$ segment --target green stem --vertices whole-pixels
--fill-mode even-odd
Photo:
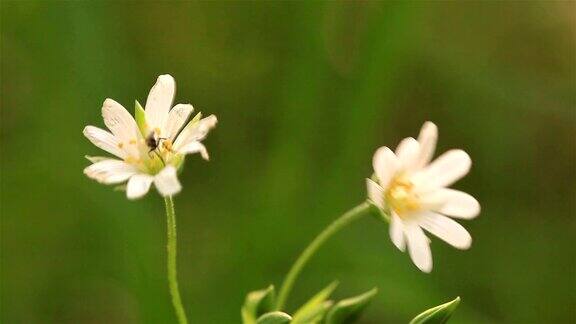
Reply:
[[[175,213],[173,200],[171,196],[167,196],[165,199],[165,203],[167,218],[167,265],[169,289],[171,294],[172,302],[179,324],[186,324],[188,323],[181,299],[178,286],[177,275],[177,234]]]
[[[291,292],[293,286],[303,268],[309,260],[326,241],[336,233],[354,221],[360,218],[370,209],[370,205],[368,202],[364,202],[345,213],[326,228],[308,245],[295,262],[285,278],[279,293],[276,308],[278,310],[282,310]]]

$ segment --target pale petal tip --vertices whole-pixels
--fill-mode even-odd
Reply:
[[[171,83],[175,83],[175,81],[173,77],[169,74],[163,74],[157,77],[157,83],[165,83],[169,84]]]
[[[471,215],[471,218],[475,218],[479,216],[482,210],[482,208],[479,202],[476,199],[476,208],[475,212]]]
[[[437,131],[437,126],[434,122],[430,121],[425,121],[422,127],[422,131],[423,130]]]
[[[103,107],[110,106],[116,104],[116,101],[110,98],[106,98],[103,103]]]
[[[466,165],[466,174],[468,173],[470,169],[472,164],[472,160],[469,154],[463,150],[459,149],[454,150],[461,156],[462,162],[463,163]]]
[[[208,153],[207,150],[201,150],[200,153],[202,158],[207,161],[210,161],[210,158]]]
[[[142,193],[135,194],[137,193],[129,192],[127,189],[126,194],[127,199],[132,200],[137,200],[143,198],[146,194],[148,192]]]
[[[406,245],[403,237],[401,237],[396,240],[392,238],[391,240],[394,246],[400,250],[402,252],[406,252]]]
[[[430,259],[426,260],[420,260],[418,261],[413,259],[413,261],[417,268],[421,271],[425,273],[431,273],[431,272],[433,268],[433,264],[431,256],[430,255]]]
[[[389,148],[384,145],[376,150],[372,160],[372,165],[378,179],[378,181],[381,187],[386,188],[393,175],[397,171],[398,165],[398,161],[396,156],[394,152]]]
[[[467,239],[463,242],[457,246],[454,246],[458,249],[463,250],[467,250],[471,248],[473,240],[471,236],[472,235],[468,235]]]
[[[420,132],[418,140],[420,141],[431,140],[435,143],[436,140],[438,136],[438,127],[434,123],[430,121],[426,121],[422,126]]]
[[[417,266],[422,272],[427,273],[431,273],[432,269],[432,264],[428,264],[424,265],[417,265]]]
[[[209,154],[205,146],[200,143],[199,142],[200,149],[199,151],[201,156],[204,160],[209,161],[210,159]]]
[[[469,219],[473,219],[479,216],[481,212],[481,206],[479,202],[473,197],[472,198],[471,205],[469,208],[468,214],[458,215],[461,216],[462,218]]]
[[[141,198],[145,195],[143,194],[136,194],[133,192],[129,192],[131,191],[126,190],[126,195],[127,199],[132,200],[136,200]]]
[[[382,159],[386,156],[390,156],[394,155],[395,158],[395,154],[389,147],[385,146],[382,146],[378,148],[374,154],[373,159],[374,164],[376,164],[376,161],[379,160],[384,160]]]
[[[217,124],[218,120],[216,116],[214,115],[210,115],[205,118],[204,118],[206,126],[210,127],[211,128],[215,126]]]

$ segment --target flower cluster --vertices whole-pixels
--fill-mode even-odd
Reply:
[[[472,219],[480,213],[480,206],[476,199],[464,192],[447,188],[468,173],[471,166],[471,160],[468,154],[461,150],[450,150],[431,162],[435,150],[438,133],[436,125],[427,121],[423,126],[417,140],[411,137],[403,139],[394,152],[387,147],[380,147],[373,157],[374,179],[367,179],[367,188],[370,201],[388,215],[390,220],[390,237],[395,246],[403,252],[407,246],[411,258],[416,266],[424,272],[430,272],[432,268],[432,258],[428,239],[423,230],[424,229],[458,249],[466,249],[470,247],[472,240],[467,230],[451,218]]]
[[[83,133],[93,144],[116,157],[87,157],[93,164],[84,169],[84,173],[89,177],[103,184],[118,184],[127,181],[126,192],[129,199],[140,198],[148,192],[153,182],[161,196],[172,196],[182,189],[177,176],[177,169],[183,164],[185,154],[200,153],[204,159],[208,159],[207,150],[201,142],[206,136],[210,129],[216,125],[217,119],[213,114],[203,119],[199,113],[189,121],[188,120],[193,111],[192,104],[178,104],[172,107],[175,91],[175,82],[171,75],[161,75],[150,91],[144,109],[136,102],[136,119],[119,103],[111,99],[105,99],[102,109],[102,115],[108,131],[92,126],[85,127]]]
[[[389,234],[394,245],[403,252],[407,249],[414,264],[423,272],[432,271],[432,258],[429,239],[424,230],[459,249],[468,249],[473,241],[467,230],[451,218],[472,219],[480,213],[480,206],[477,200],[468,194],[448,187],[467,174],[471,166],[471,159],[463,150],[450,150],[432,162],[438,135],[437,126],[431,122],[425,122],[417,139],[410,137],[403,139],[394,152],[387,147],[380,147],[373,156],[374,175],[367,182],[368,199],[345,213],[320,233],[302,253],[288,272],[277,297],[273,286],[248,294],[241,311],[243,324],[274,323],[332,323],[353,322],[374,296],[377,289],[335,303],[328,299],[336,286],[334,282],[319,292],[291,316],[282,310],[298,276],[307,262],[330,237],[362,216],[368,214],[374,205],[389,222]],[[173,304],[179,323],[188,323],[178,288],[176,269],[176,224],[172,196],[182,189],[177,174],[187,154],[198,153],[208,161],[208,152],[201,142],[218,122],[214,114],[202,119],[200,112],[189,121],[194,108],[189,104],[178,104],[172,107],[175,91],[175,80],[169,75],[161,75],[150,91],[144,108],[136,101],[134,118],[122,105],[111,99],[105,99],[102,109],[104,122],[109,131],[93,126],[86,126],[83,133],[92,143],[116,157],[86,157],[93,163],[83,170],[88,177],[105,184],[117,184],[127,182],[126,193],[129,199],[144,197],[153,183],[161,195],[165,197],[168,227],[168,282]],[[447,320],[459,302],[458,297],[450,302],[430,309],[417,316],[411,323],[422,322],[439,318]]]

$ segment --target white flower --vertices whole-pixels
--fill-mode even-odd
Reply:
[[[136,101],[136,120],[122,105],[111,99],[106,99],[103,104],[102,111],[104,122],[110,132],[93,126],[85,127],[83,133],[93,144],[118,158],[98,157],[87,157],[93,164],[84,169],[84,173],[89,177],[103,184],[116,184],[128,181],[126,191],[128,199],[135,199],[145,195],[153,182],[162,196],[169,196],[179,192],[182,189],[177,177],[177,169],[183,164],[185,154],[198,153],[207,160],[209,156],[204,145],[200,142],[217,123],[216,117],[212,115],[202,119],[200,113],[186,124],[193,110],[191,104],[178,104],[171,109],[175,91],[175,82],[171,75],[161,75],[150,91],[144,110]]]
[[[446,188],[467,174],[471,165],[471,160],[468,154],[461,150],[450,150],[430,163],[435,150],[437,135],[437,126],[431,122],[425,122],[417,140],[411,137],[403,139],[394,152],[387,147],[382,147],[377,150],[373,159],[373,166],[375,173],[375,180],[367,179],[368,196],[371,202],[390,216],[390,237],[395,246],[403,252],[407,245],[410,256],[414,263],[421,271],[428,272],[432,271],[432,258],[428,239],[423,230],[424,229],[458,249],[469,249],[472,239],[467,230],[451,218],[472,219],[480,213],[480,206],[476,199],[463,192]]]

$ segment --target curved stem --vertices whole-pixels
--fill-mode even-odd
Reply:
[[[279,293],[276,308],[277,310],[281,310],[284,306],[291,292],[293,286],[303,268],[309,260],[316,252],[329,238],[342,229],[365,214],[370,209],[370,205],[368,202],[364,202],[345,213],[326,228],[312,241],[300,255],[289,271],[285,278]]]
[[[177,275],[177,234],[174,204],[171,196],[167,196],[165,199],[165,203],[167,218],[167,265],[169,289],[171,294],[172,302],[179,324],[186,324],[188,323],[184,309],[182,305],[181,299],[178,286]]]

